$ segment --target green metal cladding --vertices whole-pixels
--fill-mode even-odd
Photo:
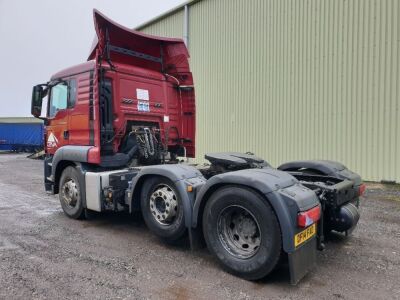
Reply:
[[[197,105],[197,160],[202,161],[205,152],[224,151],[252,151],[276,166],[285,161],[303,159],[327,159],[340,161],[362,175],[364,179],[373,181],[388,180],[400,181],[400,0],[203,0],[189,3],[189,48],[191,56],[191,67],[194,75]],[[139,28],[144,32],[157,35],[179,37],[183,35],[184,9],[181,7]]]

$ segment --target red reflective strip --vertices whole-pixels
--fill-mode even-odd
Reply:
[[[303,212],[299,212],[298,215],[298,226],[301,227],[306,227],[311,225],[319,220],[321,212],[321,209],[319,205],[315,207]]]
[[[366,189],[366,185],[365,184],[361,184],[359,188],[359,196],[361,196],[365,193]]]

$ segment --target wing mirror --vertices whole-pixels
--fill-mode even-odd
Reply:
[[[43,87],[41,86],[43,85],[37,85],[33,87],[31,103],[31,113],[34,117],[39,118],[41,114],[42,106],[42,101],[44,96],[45,96]]]

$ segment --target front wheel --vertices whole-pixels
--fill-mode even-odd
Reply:
[[[206,242],[210,251],[215,254],[222,265],[230,272],[240,277],[250,280],[255,280],[263,278],[273,270],[279,260],[281,252],[281,239],[280,228],[276,216],[267,200],[252,190],[238,186],[227,186],[216,191],[210,198],[205,207],[203,218],[203,230]]]
[[[147,179],[144,183],[141,195],[141,208],[144,220],[149,229],[158,236],[168,241],[174,241],[180,238],[184,235],[186,228],[184,222],[184,212],[181,198],[174,183],[170,180],[160,176]]]
[[[66,215],[71,218],[76,219],[80,219],[84,218],[84,209],[82,199],[82,183],[79,175],[77,170],[73,166],[68,166],[63,171],[60,179],[59,188],[59,199],[63,210]]]

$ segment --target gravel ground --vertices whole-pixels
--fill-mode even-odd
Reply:
[[[349,238],[337,237],[328,243],[325,251],[318,253],[318,266],[295,287],[288,284],[288,270],[282,267],[260,282],[249,282],[235,277],[222,271],[215,259],[204,249],[192,253],[186,245],[166,245],[148,231],[140,217],[134,217],[123,214],[102,214],[89,221],[75,221],[64,216],[56,197],[47,195],[43,190],[42,177],[42,161],[26,159],[24,155],[0,154],[0,259],[0,299],[105,299],[112,298],[135,299],[267,299],[400,299],[400,189],[396,186],[385,186],[377,184],[370,184],[361,205],[361,219],[358,227]]]

